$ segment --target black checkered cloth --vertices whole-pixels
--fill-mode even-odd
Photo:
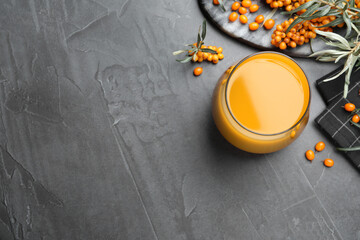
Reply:
[[[357,127],[351,124],[351,115],[342,108],[346,103],[350,102],[356,105],[357,108],[360,108],[360,98],[359,94],[360,86],[360,71],[354,72],[351,77],[351,82],[348,95],[346,99],[343,98],[343,90],[345,78],[344,74],[337,79],[329,82],[323,82],[324,79],[333,76],[342,69],[338,69],[333,72],[323,77],[315,82],[320,93],[327,105],[327,108],[314,120],[318,125],[326,134],[326,135],[332,139],[337,147],[351,147],[360,146],[360,128]],[[358,169],[360,169],[360,151],[354,151],[352,152],[344,152],[347,158],[353,162]]]

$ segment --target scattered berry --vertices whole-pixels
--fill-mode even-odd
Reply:
[[[250,12],[252,13],[258,11],[259,7],[257,4],[252,4],[249,8]]]
[[[229,21],[233,22],[238,18],[238,14],[236,12],[232,12],[229,16]]]
[[[240,2],[235,2],[231,5],[233,6],[231,7],[233,11],[235,11],[239,9],[240,7]]]
[[[203,68],[201,67],[196,67],[193,72],[195,76],[198,76],[202,74],[203,70]]]
[[[241,5],[246,8],[249,8],[252,4],[253,3],[249,0],[243,0]]]
[[[259,28],[259,24],[255,22],[253,22],[249,24],[249,29],[252,31],[254,31],[258,29]]]
[[[273,28],[275,24],[275,21],[273,19],[269,19],[265,21],[264,26],[267,30],[269,30]]]
[[[263,15],[259,15],[255,18],[255,22],[257,22],[259,24],[263,22],[264,20],[264,16]]]
[[[346,103],[344,107],[345,110],[349,112],[350,112],[354,111],[356,107],[355,106],[354,104],[350,103]]]
[[[314,152],[311,150],[307,150],[309,151],[306,151],[305,155],[308,160],[310,161],[314,160],[315,156]]]
[[[324,150],[325,148],[325,143],[321,141],[319,142],[315,145],[315,150],[318,152],[320,152]]]
[[[331,167],[334,165],[334,161],[332,159],[328,158],[323,161],[323,162],[325,166],[330,168]]]
[[[240,15],[239,20],[242,24],[246,24],[248,22],[248,18],[244,15]]]
[[[352,122],[357,123],[359,123],[360,119],[360,118],[358,114],[355,114],[352,118]]]
[[[240,7],[239,9],[239,13],[243,15],[247,13],[247,9],[244,7]]]

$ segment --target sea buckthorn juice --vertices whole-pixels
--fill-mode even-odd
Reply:
[[[213,116],[217,127],[223,136],[233,145],[245,151],[255,153],[267,153],[279,150],[287,146],[291,143],[298,137],[305,127],[309,118],[310,92],[309,84],[306,76],[303,71],[295,61],[283,54],[272,52],[260,52],[247,57],[228,69],[219,80],[215,89],[213,97]]]

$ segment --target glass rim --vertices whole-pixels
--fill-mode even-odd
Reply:
[[[273,51],[260,51],[262,52],[257,52],[249,55],[240,60],[235,66],[232,70],[227,78],[227,81],[225,89],[225,93],[224,95],[227,108],[230,114],[236,123],[241,127],[247,131],[257,135],[264,136],[274,136],[282,134],[287,132],[296,127],[304,118],[308,112],[309,110],[311,98],[311,91],[310,86],[307,75],[306,74],[299,64],[292,58],[282,53],[277,52]],[[309,92],[308,103],[306,108],[300,119],[293,125],[289,128],[283,131],[276,133],[267,134],[263,133],[259,133],[249,129],[240,123],[236,118],[232,112],[228,101],[228,89],[229,83],[233,74],[238,67],[242,63],[246,60],[256,55],[265,54],[267,53],[276,54],[277,54],[285,57],[289,59],[297,65],[301,70],[304,73],[305,77],[308,87]]]

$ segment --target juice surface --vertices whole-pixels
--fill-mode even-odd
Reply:
[[[262,134],[275,134],[289,129],[297,123],[305,112],[309,102],[309,87],[304,73],[298,65],[286,57],[279,54],[267,53],[252,56],[241,63],[236,69],[228,83],[226,94],[229,108],[236,120],[244,127],[254,132]]]

